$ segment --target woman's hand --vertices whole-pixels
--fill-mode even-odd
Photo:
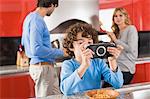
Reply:
[[[115,42],[117,39],[114,33],[112,32],[106,32],[107,34],[111,39],[111,40]]]
[[[123,50],[123,47],[121,45],[117,45],[117,48],[113,47],[108,47],[107,51],[114,56],[110,57],[108,57],[108,61],[110,66],[110,69],[113,71],[115,71],[117,67],[117,62],[116,61],[119,56],[120,55],[122,50]]]

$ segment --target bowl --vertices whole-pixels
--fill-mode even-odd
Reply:
[[[119,96],[119,92],[116,91],[111,89],[100,89],[98,90],[94,90],[88,91],[85,93],[89,98],[90,99],[115,99]]]

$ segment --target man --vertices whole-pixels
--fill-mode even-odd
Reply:
[[[44,16],[50,16],[54,10],[58,5],[58,0],[38,0],[37,7],[35,10],[27,15],[24,21],[23,27],[22,44],[24,46],[26,55],[30,58],[31,58],[30,63],[29,72],[32,79],[34,80],[35,84],[35,93],[36,97],[43,97],[54,94],[58,94],[60,92],[58,89],[59,87],[55,85],[54,87],[54,83],[55,82],[54,75],[54,62],[57,57],[62,56],[63,56],[63,51],[51,47],[50,38],[49,32],[47,27],[44,21]]]

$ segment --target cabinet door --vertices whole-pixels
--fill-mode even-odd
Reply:
[[[145,68],[146,72],[145,71],[146,74],[146,81],[150,82],[150,63],[145,63],[145,66],[146,70]]]
[[[146,78],[145,71],[146,73],[145,68],[145,64],[137,64],[136,67],[136,72],[132,81],[132,83],[136,83],[145,82],[146,80]]]
[[[150,31],[150,23],[149,25],[150,21],[149,18],[150,20],[150,9],[149,4],[150,6],[150,0],[140,0],[138,1],[141,6],[140,10],[141,8],[140,12],[143,14],[139,15],[142,17],[139,17],[136,21],[135,19],[136,23],[140,23],[140,27],[141,25],[142,27],[141,31]],[[134,10],[135,8],[136,10],[137,14],[139,11],[139,7],[135,6]],[[136,18],[138,15],[135,15]]]
[[[29,75],[30,74],[26,74],[22,73],[24,74],[18,74],[4,75],[0,76],[0,99],[23,99],[31,97],[35,97],[34,90],[34,84],[32,80]]]
[[[150,23],[150,19],[149,21],[150,17],[150,9],[149,4],[150,6],[150,0],[133,0],[130,2],[132,2],[131,4],[123,6],[123,7],[127,9],[128,12],[130,17],[133,24],[137,27],[138,31],[149,31],[150,29],[150,24],[147,23]]]
[[[23,21],[25,17],[29,12],[29,11],[33,10],[36,6],[36,0],[0,0],[0,37],[16,37],[21,36],[22,32],[22,27]]]

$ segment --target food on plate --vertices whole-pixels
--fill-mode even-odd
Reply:
[[[119,92],[116,91],[111,89],[102,89],[98,90],[93,90],[86,92],[86,95],[91,99],[115,99],[119,96]]]

